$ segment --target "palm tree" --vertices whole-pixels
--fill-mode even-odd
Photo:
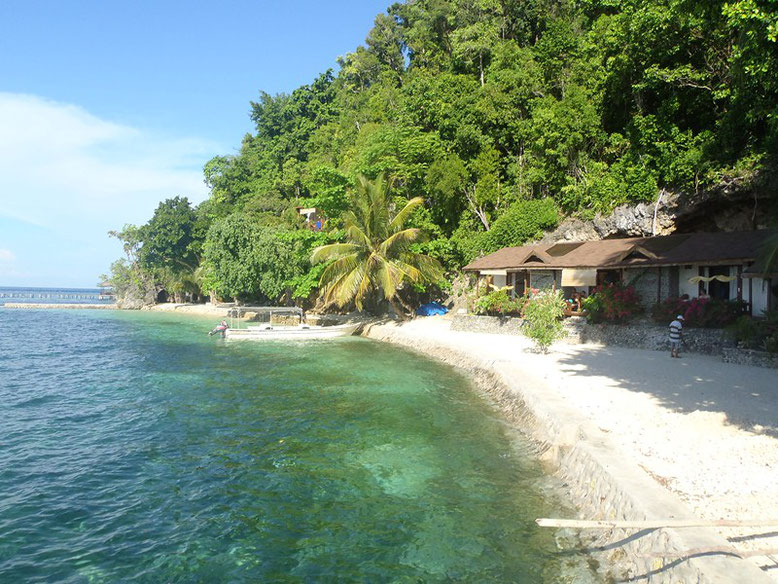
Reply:
[[[778,231],[776,231],[769,235],[766,240],[761,251],[762,253],[761,260],[762,258],[764,272],[767,273],[774,271],[778,268]]]
[[[358,310],[362,310],[364,300],[374,294],[380,294],[390,302],[399,316],[405,315],[396,302],[403,302],[397,293],[406,282],[415,283],[432,282],[442,277],[443,269],[437,260],[410,250],[411,244],[422,240],[423,234],[419,228],[403,228],[413,211],[424,202],[421,197],[413,198],[393,217],[387,198],[387,186],[382,176],[372,181],[361,175],[357,179],[356,189],[350,194],[351,210],[344,213],[343,218],[347,241],[318,247],[312,252],[311,263],[331,261],[322,274],[319,283],[326,304],[335,303],[341,307],[353,300]]]

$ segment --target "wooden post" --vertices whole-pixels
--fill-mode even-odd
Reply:
[[[661,292],[662,276],[661,267],[657,267],[657,303],[661,303]]]
[[[713,527],[757,527],[778,526],[778,519],[736,520],[675,519],[645,520],[583,520],[567,519],[539,518],[535,520],[538,526],[545,527],[592,529],[649,529],[672,528]]]
[[[748,292],[749,296],[749,313],[752,317],[753,315],[753,278],[749,278],[748,284],[749,290]]]
[[[698,274],[701,278],[705,276],[705,271],[704,267],[702,265],[698,266]],[[698,297],[701,295],[704,287],[704,284],[702,280],[698,283]],[[707,289],[706,292],[707,294]]]
[[[743,289],[742,272],[743,270],[742,265],[738,265],[737,268],[736,292],[737,296],[737,300],[742,301],[743,297]]]

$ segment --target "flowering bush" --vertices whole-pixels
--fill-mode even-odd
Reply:
[[[479,298],[476,303],[475,310],[476,314],[485,314],[498,316],[511,315],[520,315],[526,299],[522,298],[512,298],[509,292],[509,288],[503,288],[491,292]]]
[[[582,301],[582,307],[588,312],[587,317],[590,322],[597,323],[605,322],[616,323],[623,323],[628,321],[636,315],[642,313],[643,308],[640,302],[640,298],[633,286],[625,286],[619,283],[612,283],[595,287],[590,296]]]
[[[729,301],[712,298],[699,298],[685,299],[674,297],[654,305],[652,312],[652,316],[657,323],[666,324],[673,320],[678,315],[682,315],[684,319],[684,326],[700,328],[720,328],[730,325],[743,314],[747,305],[744,301],[738,300]]]

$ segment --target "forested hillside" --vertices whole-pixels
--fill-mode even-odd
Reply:
[[[386,178],[398,209],[414,196],[425,199],[409,222],[429,235],[416,249],[440,260],[450,275],[475,256],[539,236],[566,215],[590,217],[621,204],[654,200],[661,188],[690,192],[707,189],[723,180],[759,174],[774,167],[778,144],[778,4],[773,0],[407,0],[377,16],[363,46],[338,59],[338,67],[287,94],[261,94],[249,107],[256,131],[244,137],[237,156],[215,156],[203,169],[212,196],[195,210],[181,197],[163,202],[147,225],[126,227],[115,235],[124,241],[129,258],[113,265],[113,282],[119,287],[196,294],[212,291],[223,297],[273,301],[312,298],[324,266],[309,263],[313,247],[343,240],[340,219],[357,176]],[[326,218],[322,232],[309,229],[295,207],[316,207]]]

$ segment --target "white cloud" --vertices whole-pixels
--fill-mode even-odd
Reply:
[[[161,138],[145,131],[101,119],[74,105],[63,104],[28,95],[0,93],[0,215],[45,227],[60,229],[66,221],[89,222],[109,229],[120,227],[126,222],[146,222],[159,201],[177,195],[188,196],[191,202],[200,202],[207,196],[207,190],[202,180],[202,164],[218,151],[216,146],[201,140]]]
[[[15,256],[10,250],[4,249],[0,249],[0,263],[11,263],[15,260]]]
[[[80,281],[90,282],[100,273],[108,271],[104,250],[116,247],[116,242],[107,237],[108,230],[119,229],[128,223],[142,224],[149,220],[160,201],[175,196],[187,196],[194,205],[207,198],[207,189],[203,182],[202,165],[213,156],[224,150],[220,145],[196,138],[162,136],[154,132],[102,119],[75,105],[59,103],[36,96],[0,92],[0,220],[17,227],[17,234],[25,231],[18,226],[33,226],[50,235],[39,242],[19,237],[14,241],[12,233],[0,233],[5,253],[14,248],[18,273],[34,270],[32,258],[47,254],[55,265],[56,261],[84,271]],[[78,267],[71,263],[76,247],[80,258]],[[84,255],[84,249],[95,248],[94,255]],[[57,286],[62,280],[50,282]]]

